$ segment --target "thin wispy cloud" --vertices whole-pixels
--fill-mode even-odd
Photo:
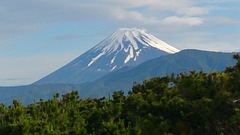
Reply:
[[[80,38],[79,37],[79,35],[63,34],[65,35],[61,35],[51,38],[54,40],[61,41],[68,40],[72,40]]]
[[[195,17],[184,17],[170,16],[172,17],[168,17],[162,20],[164,24],[165,23],[168,24],[172,24],[177,25],[182,24],[185,25],[183,24],[187,25],[192,26],[202,25],[200,24],[204,23],[204,19]]]
[[[197,16],[204,15],[209,13],[209,8],[205,7],[186,7],[182,9],[176,11],[177,14],[188,16]]]

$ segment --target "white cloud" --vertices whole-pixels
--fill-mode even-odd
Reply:
[[[189,0],[180,0],[176,2],[175,0],[171,0],[167,1],[163,0],[148,0],[150,1],[134,0],[118,1],[100,0],[99,2],[79,1],[75,0],[63,1],[58,1],[54,0],[50,1],[45,0],[39,1],[34,1],[24,0],[26,1],[16,2],[13,4],[10,2],[5,2],[0,5],[2,7],[6,7],[4,11],[9,13],[4,20],[15,21],[17,20],[21,22],[47,22],[51,21],[52,22],[69,19],[88,19],[94,17],[106,17],[110,15],[112,11],[118,10],[122,10],[126,11],[130,8],[146,7],[146,10],[153,9],[160,11],[165,10],[176,11],[181,10],[187,7],[191,7],[193,3]]]
[[[204,7],[205,8],[201,7],[187,7],[180,9],[175,12],[181,15],[194,16],[195,16],[198,15],[196,16],[208,14],[209,10],[208,8]]]
[[[144,14],[140,12],[136,11],[119,10],[118,10],[115,10],[115,12],[112,12],[113,17],[116,17],[114,18],[122,21],[126,21],[125,20],[129,22],[138,23],[149,25],[153,25],[161,23],[160,22],[160,21],[156,19],[158,18],[151,17],[147,16],[149,17],[144,16]]]
[[[196,26],[202,24],[204,21],[204,19],[196,17],[185,17],[171,16],[172,17],[168,17],[164,19],[163,18],[163,23],[166,24],[171,24],[176,25],[180,24],[192,26]]]
[[[77,22],[89,20],[97,21],[99,20],[122,21],[134,21],[140,23],[152,25],[160,24],[159,23],[162,19],[168,17],[165,12],[173,12],[177,14],[185,16],[186,15],[202,15],[206,14],[208,10],[205,8],[196,6],[196,3],[191,0],[177,0],[179,1],[171,0],[150,0],[146,1],[140,0],[112,1],[108,0],[93,1],[73,0],[66,1],[62,0],[61,1],[53,0],[49,1],[49,0],[34,1],[30,0],[24,0],[20,1],[16,1],[12,2],[8,1],[1,2],[0,5],[1,12],[0,17],[5,19],[0,22],[0,32],[7,36],[4,38],[0,38],[0,40],[6,40],[6,37],[10,39],[13,37],[12,34],[18,34],[28,32],[34,32],[43,30],[48,25],[59,23],[70,22],[74,21]],[[138,8],[144,8],[143,11],[138,10]]]

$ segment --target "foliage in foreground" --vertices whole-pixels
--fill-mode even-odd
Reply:
[[[49,134],[53,135],[64,134],[68,135],[73,134],[85,135],[86,134],[98,135],[102,134],[107,135],[129,134],[136,135],[154,135],[163,134],[167,135],[178,134],[200,134],[220,134],[240,134],[240,58],[238,54],[233,57],[239,61],[234,67],[228,67],[222,72],[213,72],[209,74],[202,72],[191,71],[188,73],[182,73],[176,76],[174,75],[150,79],[145,81],[141,84],[134,83],[134,86],[127,96],[121,91],[114,92],[111,99],[100,98],[98,99],[79,99],[78,92],[74,91],[64,95],[60,98],[58,93],[54,95],[51,100],[36,102],[24,107],[19,101],[14,100],[11,106],[0,105],[0,134],[19,134]]]

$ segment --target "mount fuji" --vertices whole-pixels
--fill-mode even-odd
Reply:
[[[131,28],[121,28],[108,37],[98,44],[86,52],[81,55],[77,58],[61,68],[50,74],[36,82],[33,84],[47,84],[66,83],[77,84],[86,82],[90,82],[95,80],[110,72],[120,69],[127,66],[136,66],[148,60],[159,57],[164,55],[173,54],[180,51],[179,50],[169,45],[163,41],[157,38],[143,29]]]

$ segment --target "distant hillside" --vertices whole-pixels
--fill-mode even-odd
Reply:
[[[207,51],[193,50],[184,50],[178,53],[160,57],[145,62],[134,68],[125,69],[125,71],[119,70],[115,72],[106,75],[106,76],[102,77],[89,85],[84,89],[79,92],[86,96],[101,96],[106,95],[111,92],[115,90],[122,90],[126,91],[130,89],[134,81],[141,82],[146,79],[154,77],[161,76],[174,73],[177,74],[181,72],[187,72],[191,70],[201,71],[201,70],[205,72],[222,71],[228,66],[233,66],[237,62],[233,58],[233,53],[211,52]]]
[[[55,93],[61,93],[63,94],[69,92],[73,90],[80,89],[80,85],[62,84],[46,84],[44,85],[32,85],[20,86],[4,87],[0,87],[0,103],[7,105],[11,104],[14,98],[15,99],[19,100],[24,104],[26,104],[31,103],[35,101],[39,101],[41,99],[48,99],[52,97]]]

